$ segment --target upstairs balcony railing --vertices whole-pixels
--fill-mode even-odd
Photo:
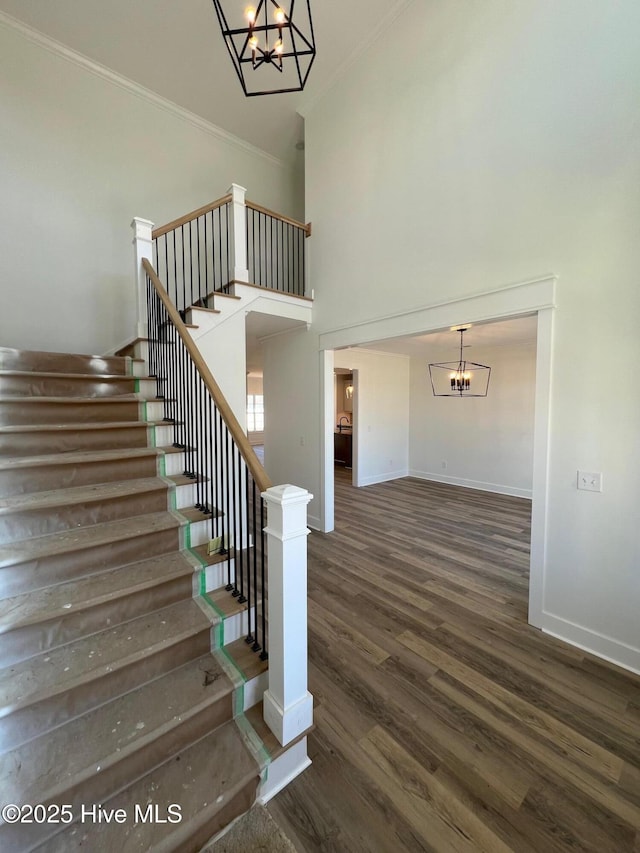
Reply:
[[[284,293],[300,296],[307,296],[306,265],[306,239],[311,235],[311,227],[246,200],[244,188],[233,184],[227,195],[152,231],[154,267],[165,283],[171,300],[181,314],[191,305],[214,308],[216,293],[227,292],[234,283],[247,283]]]

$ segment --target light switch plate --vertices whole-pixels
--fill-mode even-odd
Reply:
[[[602,472],[589,472],[578,470],[577,475],[577,488],[580,490],[584,490],[596,492],[602,492]]]

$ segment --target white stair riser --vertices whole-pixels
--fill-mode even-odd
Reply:
[[[268,671],[266,671],[245,683],[244,688],[244,712],[264,700],[263,696],[269,685],[268,676]]]
[[[144,378],[140,378],[137,382],[137,393],[140,398],[147,400],[156,396],[157,390],[156,382],[154,379]]]
[[[224,619],[223,628],[223,645],[229,644],[239,639],[246,637],[248,633],[249,619],[249,611],[245,611]],[[254,608],[251,608],[251,612],[253,613]]]
[[[206,591],[211,592],[225,586],[228,581],[228,570],[226,561],[205,567],[205,587]],[[231,559],[230,574],[230,579],[232,583],[235,581],[235,574],[234,561]]]
[[[148,398],[145,402],[146,414],[146,420],[151,421],[161,421],[164,416],[164,403],[161,401],[149,400]]]
[[[257,798],[258,802],[264,805],[301,773],[312,763],[307,754],[307,740],[305,736],[270,763],[266,769],[266,777],[260,785]]]
[[[185,469],[185,457],[184,453],[168,453],[164,455],[164,470],[165,476],[171,477],[170,476],[182,474]]]

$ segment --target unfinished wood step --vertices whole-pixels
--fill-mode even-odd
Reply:
[[[232,685],[213,655],[208,653],[191,661],[136,689],[0,757],[0,776],[3,780],[3,796],[10,802],[68,803],[78,810],[85,803],[101,803],[207,734],[232,719]],[[59,827],[18,826],[0,826],[0,850],[19,850],[42,840]]]
[[[4,426],[0,428],[0,456],[19,456],[38,455],[76,451],[86,451],[141,447],[147,447],[149,439],[149,429],[151,425],[145,421],[132,421],[100,423]]]
[[[194,585],[194,565],[185,553],[174,551],[84,578],[31,591],[4,600],[0,620],[0,666],[7,666],[54,648],[170,605],[191,598]]]
[[[113,520],[162,511],[170,509],[169,488],[166,482],[159,477],[149,477],[50,490],[18,495],[0,499],[0,539],[6,543],[17,540],[43,536],[64,530],[75,529]]]
[[[179,549],[182,523],[177,516],[168,511],[103,523],[87,528],[60,532],[46,536],[0,545],[0,598],[8,598],[33,590],[87,576]]]
[[[11,370],[72,373],[79,373],[91,375],[105,374],[129,375],[132,371],[132,358],[116,356],[105,356],[22,350],[4,347],[0,347],[0,370]]]
[[[207,841],[237,817],[246,812],[254,802],[259,780],[259,767],[246,748],[241,733],[231,720],[169,760],[103,804],[108,809],[122,809],[132,818],[124,824],[73,824],[46,842],[46,847],[37,848],[44,853],[84,853],[88,850],[117,850],[123,853],[138,853],[152,850],[156,853],[197,853]],[[136,806],[142,804],[143,812],[149,803],[159,805],[159,816],[167,819],[167,805],[176,803],[180,808],[180,822],[172,823],[134,821]]]
[[[0,460],[0,495],[6,497],[60,488],[65,488],[156,476],[159,472],[158,461],[161,452],[151,447],[86,451],[73,451],[62,454],[57,453]]]
[[[143,405],[135,395],[120,395],[116,397],[79,398],[67,397],[17,397],[6,396],[0,398],[0,426],[6,426],[26,424],[47,424],[101,422],[110,420],[119,421],[138,421],[143,419]]]
[[[95,375],[32,371],[0,370],[0,396],[29,396],[52,397],[68,396],[79,397],[104,397],[125,394],[134,394],[138,389],[140,379],[132,376],[114,375]]]
[[[9,666],[0,670],[0,714],[4,720],[0,732],[0,752],[5,752],[69,721],[115,697],[126,693],[143,683],[206,653],[210,647],[210,621],[192,599],[137,618],[125,623]]]

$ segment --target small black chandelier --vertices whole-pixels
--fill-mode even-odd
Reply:
[[[460,332],[460,356],[458,362],[429,363],[429,371],[434,396],[463,397],[487,397],[491,368],[485,365],[465,360],[463,356],[463,334],[470,326],[454,327],[452,331]]]
[[[224,39],[245,95],[252,96],[300,91],[304,88],[316,54],[315,41],[309,0],[280,2],[276,0],[257,0],[255,5],[243,6],[242,0],[213,0]]]

